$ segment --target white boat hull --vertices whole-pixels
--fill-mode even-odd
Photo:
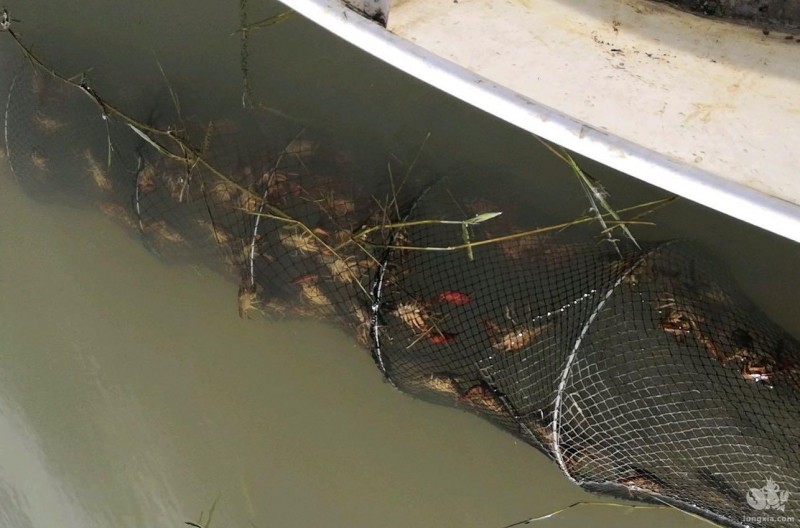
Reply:
[[[281,0],[284,4],[346,40],[403,71],[523,129],[656,186],[800,243],[800,180],[794,173],[800,166],[800,44],[790,37],[701,18],[656,4],[598,0],[592,3],[557,0],[395,0],[389,11],[386,28],[350,10],[338,0]],[[366,6],[384,9],[386,2],[365,2]]]

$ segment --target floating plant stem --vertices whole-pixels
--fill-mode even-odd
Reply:
[[[556,148],[536,135],[537,140],[563,161],[568,164],[579,181],[591,205],[591,210],[602,227],[602,231],[613,244],[617,252],[621,254],[617,245],[617,240],[612,237],[611,230],[608,226],[601,209],[617,223],[614,227],[619,227],[623,233],[634,245],[638,249],[642,249],[627,226],[627,222],[622,221],[618,214],[608,201],[609,194],[599,181],[586,173],[563,147]]]

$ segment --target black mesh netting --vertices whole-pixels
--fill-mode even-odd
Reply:
[[[357,164],[327,141],[252,111],[232,120],[163,122],[156,115],[133,121],[83,83],[67,83],[30,64],[19,70],[7,94],[5,135],[7,155],[16,181],[35,197],[81,204],[91,203],[135,234],[154,253],[169,263],[204,263],[238,280],[240,316],[250,318],[258,311],[320,318],[345,327],[373,355],[381,371],[397,388],[426,400],[473,411],[542,450],[574,481],[591,490],[665,502],[729,525],[791,526],[781,515],[800,507],[800,345],[742,296],[723,270],[690,244],[673,240],[640,248],[613,245],[578,229],[521,236],[529,226],[485,197],[467,197],[458,186],[416,167],[399,177],[356,178]]]

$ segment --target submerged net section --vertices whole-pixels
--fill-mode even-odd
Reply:
[[[800,344],[768,319],[740,293],[722,268],[689,243],[671,240],[642,247],[601,242],[587,230],[535,230],[511,206],[462,192],[461,187],[410,163],[399,177],[365,177],[355,161],[324,137],[312,139],[300,129],[254,113],[204,123],[131,118],[84,83],[58,78],[32,61],[19,70],[7,92],[4,129],[7,158],[17,182],[36,198],[94,205],[124,227],[158,257],[170,263],[203,263],[233,278],[238,286],[239,314],[248,319],[261,312],[318,318],[342,326],[372,354],[380,371],[399,389],[429,401],[476,413],[541,450],[575,482],[591,490],[670,504],[727,525],[791,526],[800,501]]]
[[[755,516],[770,503],[790,511],[797,505],[792,495],[799,483],[800,379],[798,342],[770,322],[737,289],[725,272],[690,244],[674,240],[619,255],[613,247],[560,234],[512,239],[474,249],[474,261],[459,253],[394,251],[378,334],[387,373],[401,389],[432,401],[466,407],[525,439],[553,458],[571,479],[588,488],[624,496],[663,501],[732,525]],[[416,246],[453,246],[459,233],[436,226],[409,227],[403,239]],[[425,196],[432,209],[418,206],[413,213],[425,219],[441,213],[445,197]],[[499,225],[502,233],[519,231],[519,227]],[[488,204],[470,203],[480,214]],[[443,216],[459,216],[453,209]]]

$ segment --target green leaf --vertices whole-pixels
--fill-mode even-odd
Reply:
[[[471,225],[475,225],[492,219],[502,214],[502,212],[490,212],[486,213],[480,214],[468,220],[464,221],[464,224]]]

